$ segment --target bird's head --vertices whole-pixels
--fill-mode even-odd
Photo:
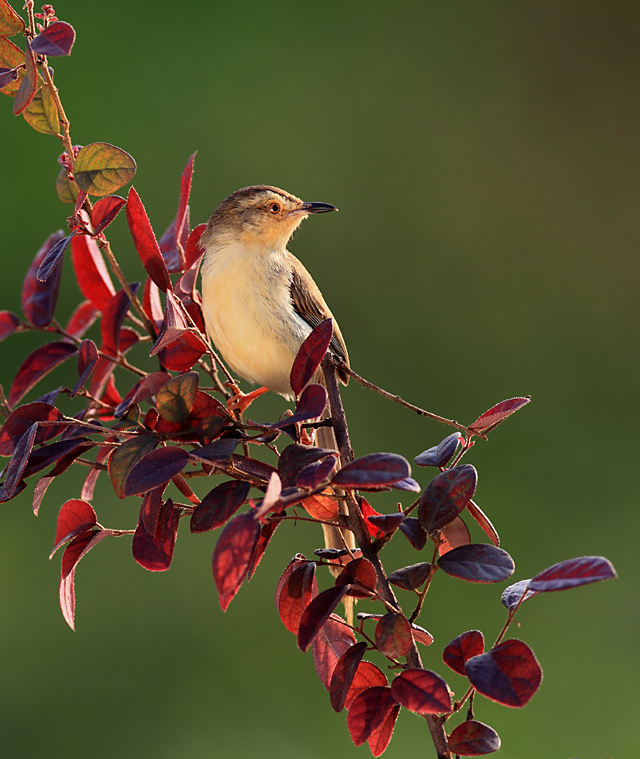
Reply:
[[[225,243],[236,239],[250,245],[258,245],[273,249],[284,248],[297,227],[310,214],[337,211],[336,207],[327,203],[313,202],[306,202],[274,186],[260,185],[239,189],[223,201],[210,218],[207,229],[203,236],[203,241],[205,245],[215,241]]]

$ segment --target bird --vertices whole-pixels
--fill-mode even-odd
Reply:
[[[263,386],[289,399],[295,398],[290,383],[290,373],[299,348],[315,326],[329,318],[333,319],[333,335],[328,351],[342,363],[335,370],[342,384],[348,384],[349,357],[341,331],[312,276],[298,259],[287,250],[288,241],[304,219],[311,215],[337,211],[336,206],[322,202],[307,202],[279,188],[267,184],[240,188],[227,197],[212,214],[200,239],[200,245],[204,251],[201,273],[202,308],[207,332],[226,363],[239,376],[251,383]],[[355,548],[353,532],[323,524],[326,548]],[[338,450],[332,427],[319,427],[316,434],[316,442],[322,447]],[[311,381],[324,384],[324,377],[320,368]],[[342,501],[341,512],[347,509]]]

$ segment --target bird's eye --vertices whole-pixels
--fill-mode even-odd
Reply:
[[[269,212],[274,215],[279,213],[281,209],[280,205],[277,203],[271,203],[268,207]]]

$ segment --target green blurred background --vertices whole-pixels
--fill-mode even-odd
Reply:
[[[620,580],[536,599],[523,607],[517,634],[533,647],[546,673],[540,690],[526,709],[513,711],[477,698],[476,717],[496,728],[504,741],[500,756],[513,759],[630,757],[637,752],[638,586],[636,489],[638,332],[640,6],[635,2],[336,2],[109,2],[60,2],[54,7],[79,35],[71,57],[54,63],[74,142],[109,141],[129,151],[139,162],[135,185],[159,234],[176,212],[180,172],[191,152],[198,150],[191,206],[193,223],[203,221],[223,198],[242,185],[270,182],[310,200],[333,202],[341,213],[308,220],[291,244],[318,282],[340,323],[357,372],[424,407],[468,423],[503,398],[530,393],[534,400],[467,457],[479,468],[478,504],[491,515],[522,579],[561,559],[603,553],[615,563]],[[209,571],[214,536],[191,536],[183,525],[171,572],[152,575],[132,561],[129,540],[103,542],[79,566],[77,632],[68,630],[57,607],[58,560],[47,561],[60,503],[79,494],[80,477],[71,474],[50,488],[37,522],[31,512],[31,488],[0,510],[3,548],[0,554],[1,647],[0,748],[5,756],[152,758],[367,756],[369,749],[352,747],[343,715],[334,714],[310,660],[280,624],[272,600],[278,576],[295,551],[311,552],[320,541],[310,525],[283,526],[254,579],[222,614]],[[47,234],[64,226],[70,207],[59,204],[54,189],[60,145],[12,116],[10,99],[2,99],[1,307],[16,310],[25,269]],[[439,661],[443,645],[464,630],[479,628],[492,640],[504,621],[499,586],[470,585],[439,575],[421,621],[437,638],[423,658],[461,693],[463,683]],[[411,458],[449,432],[353,384],[343,393],[356,454],[389,449]],[[423,720],[402,714],[386,757],[433,755]],[[137,508],[103,486],[93,500],[103,524],[133,527]],[[37,337],[16,334],[3,344],[0,378],[5,387]],[[122,217],[109,236],[129,278],[142,274]],[[422,559],[400,536],[384,553],[389,570]],[[65,319],[79,298],[67,264],[59,313]],[[282,411],[285,402],[275,396],[257,401],[251,415],[268,420]],[[372,499],[378,511],[394,510],[393,496]],[[72,368],[41,385],[43,391],[73,375]],[[432,472],[413,471],[424,486]]]

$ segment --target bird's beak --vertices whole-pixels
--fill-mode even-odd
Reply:
[[[304,203],[298,211],[298,212],[306,214],[319,213],[323,213],[333,211],[338,211],[338,208],[333,205],[327,203],[319,202],[307,202],[309,203]]]

